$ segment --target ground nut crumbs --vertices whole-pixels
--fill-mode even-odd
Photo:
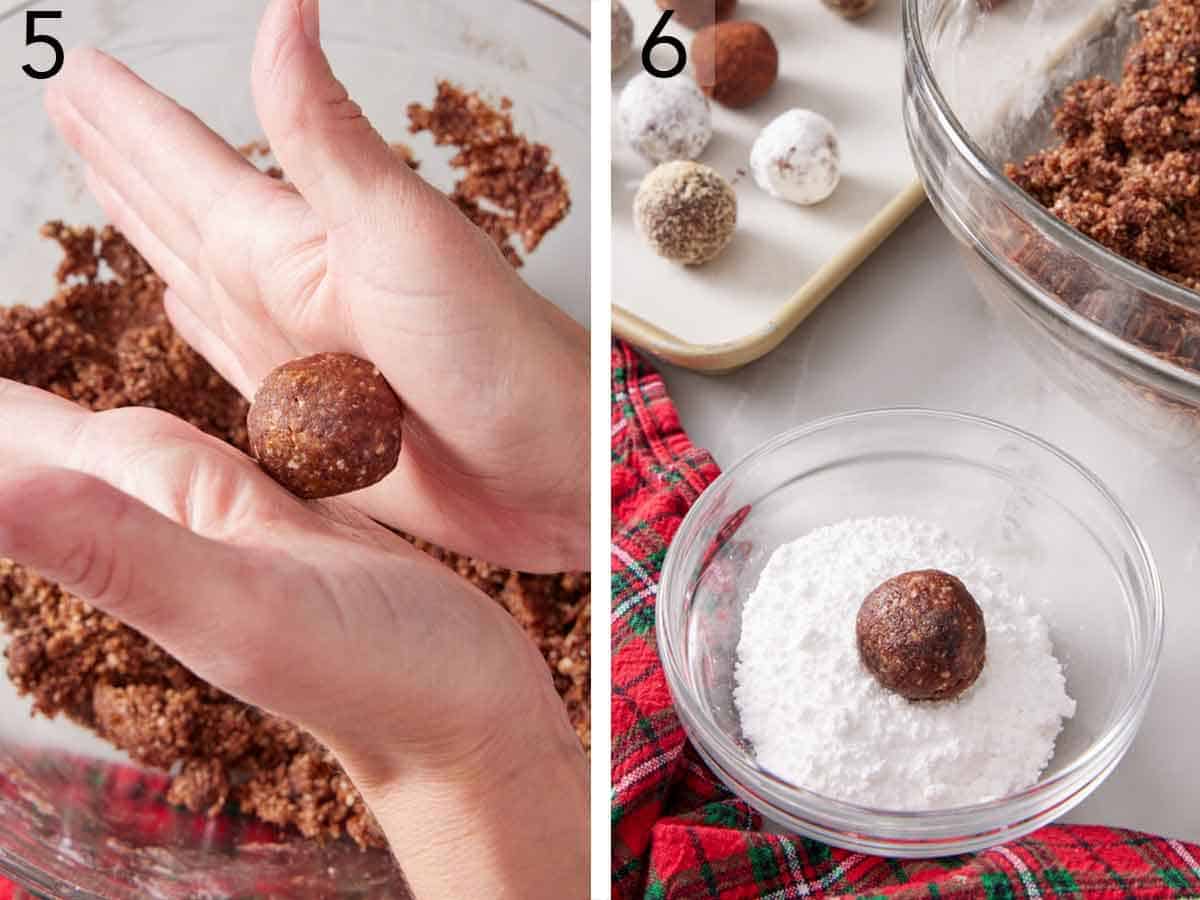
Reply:
[[[429,131],[437,145],[454,145],[459,151],[450,164],[465,172],[449,195],[462,211],[497,243],[513,266],[523,265],[511,239],[519,238],[526,253],[535,251],[548,232],[566,216],[571,204],[568,187],[547,146],[533,142],[514,130],[510,99],[502,99],[497,110],[475,93],[467,92],[444,80],[438,84],[436,99],[430,108],[414,102],[407,108],[413,134]]]
[[[153,642],[11,561],[0,560],[0,625],[12,637],[6,652],[8,674],[20,693],[32,696],[34,712],[51,717],[61,714],[101,735],[142,764],[176,771],[167,800],[211,815],[228,807],[321,840],[347,835],[363,846],[383,846],[383,835],[333,756],[301,729],[242,703],[197,678]],[[247,402],[173,331],[162,309],[163,282],[115,229],[71,228],[55,221],[41,230],[63,247],[58,293],[43,308],[14,307],[0,311],[0,376],[42,388],[96,410],[138,405],[159,408],[247,452]],[[413,541],[511,611],[542,652],[582,744],[590,744],[590,576],[586,574],[532,576],[503,570]]]
[[[1192,0],[1164,0],[1136,15],[1141,35],[1127,50],[1119,85],[1094,76],[1067,87],[1053,121],[1060,143],[1005,168],[1008,176],[1059,218],[1123,257],[1193,290],[1200,290],[1200,7]],[[1200,316],[1147,295],[1117,296],[1108,293],[1073,261],[1035,237],[1014,256],[1019,264],[1076,310],[1132,343],[1194,371],[1200,371]]]

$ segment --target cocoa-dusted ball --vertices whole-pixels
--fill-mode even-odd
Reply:
[[[986,637],[983,613],[960,579],[939,570],[922,570],[904,573],[886,581],[869,594],[858,611],[856,627],[857,642],[861,660],[882,686],[913,701],[950,699],[960,696],[973,684],[983,668],[986,652]]]
[[[370,363],[347,353],[321,353],[286,363],[269,374],[259,388],[248,415],[247,424],[252,452],[265,471],[295,495],[306,500],[330,497],[365,488],[380,481],[396,467],[401,447],[402,403],[378,369]]]
[[[620,0],[612,0],[611,7],[611,69],[614,71],[623,66],[633,53],[634,45],[634,22],[628,10]]]
[[[699,31],[693,38],[691,57],[695,78],[702,90],[714,100],[728,107],[739,108],[751,105],[768,93],[778,78],[779,58],[777,47],[769,32],[760,24],[750,21],[734,21],[709,26]]]
[[[694,29],[698,29],[728,18],[736,8],[737,0],[656,0],[660,10],[674,10],[674,19],[682,24]]]

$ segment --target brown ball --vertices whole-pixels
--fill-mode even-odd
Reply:
[[[658,8],[663,11],[674,10],[674,19],[684,25],[694,29],[698,29],[728,18],[733,12],[737,4],[737,0],[657,0]]]
[[[923,570],[901,574],[876,587],[861,605],[856,622],[857,643],[862,662],[883,687],[912,700],[948,700],[959,696],[973,684],[983,668],[986,654],[986,634],[982,610],[960,580],[939,570]]]
[[[614,71],[624,65],[634,51],[634,23],[632,17],[623,3],[618,0],[611,0],[611,67]]]
[[[402,403],[375,365],[346,353],[322,353],[288,362],[271,372],[260,386],[248,415],[247,424],[252,452],[266,472],[295,495],[304,499],[318,499],[355,491],[379,482],[396,467],[401,449]]]
[[[723,105],[735,108],[748,106],[766,95],[778,78],[779,61],[778,50],[769,32],[760,24],[748,20],[715,24],[699,31],[693,38],[691,56],[695,78],[704,93]]]

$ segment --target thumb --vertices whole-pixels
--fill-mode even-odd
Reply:
[[[253,91],[259,118],[272,149],[283,170],[328,229],[334,230],[362,215],[376,195],[390,195],[396,190],[421,190],[424,183],[401,162],[334,75],[320,44],[319,0],[272,0],[260,25],[252,68]]]

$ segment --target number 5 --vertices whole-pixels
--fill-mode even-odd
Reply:
[[[64,62],[64,49],[61,43],[53,36],[36,34],[36,24],[39,19],[61,19],[63,15],[62,11],[26,11],[26,47],[41,43],[50,46],[54,54],[54,62],[48,70],[37,70],[30,63],[22,66],[23,71],[30,77],[37,79],[47,79],[53,77],[62,69]]]

